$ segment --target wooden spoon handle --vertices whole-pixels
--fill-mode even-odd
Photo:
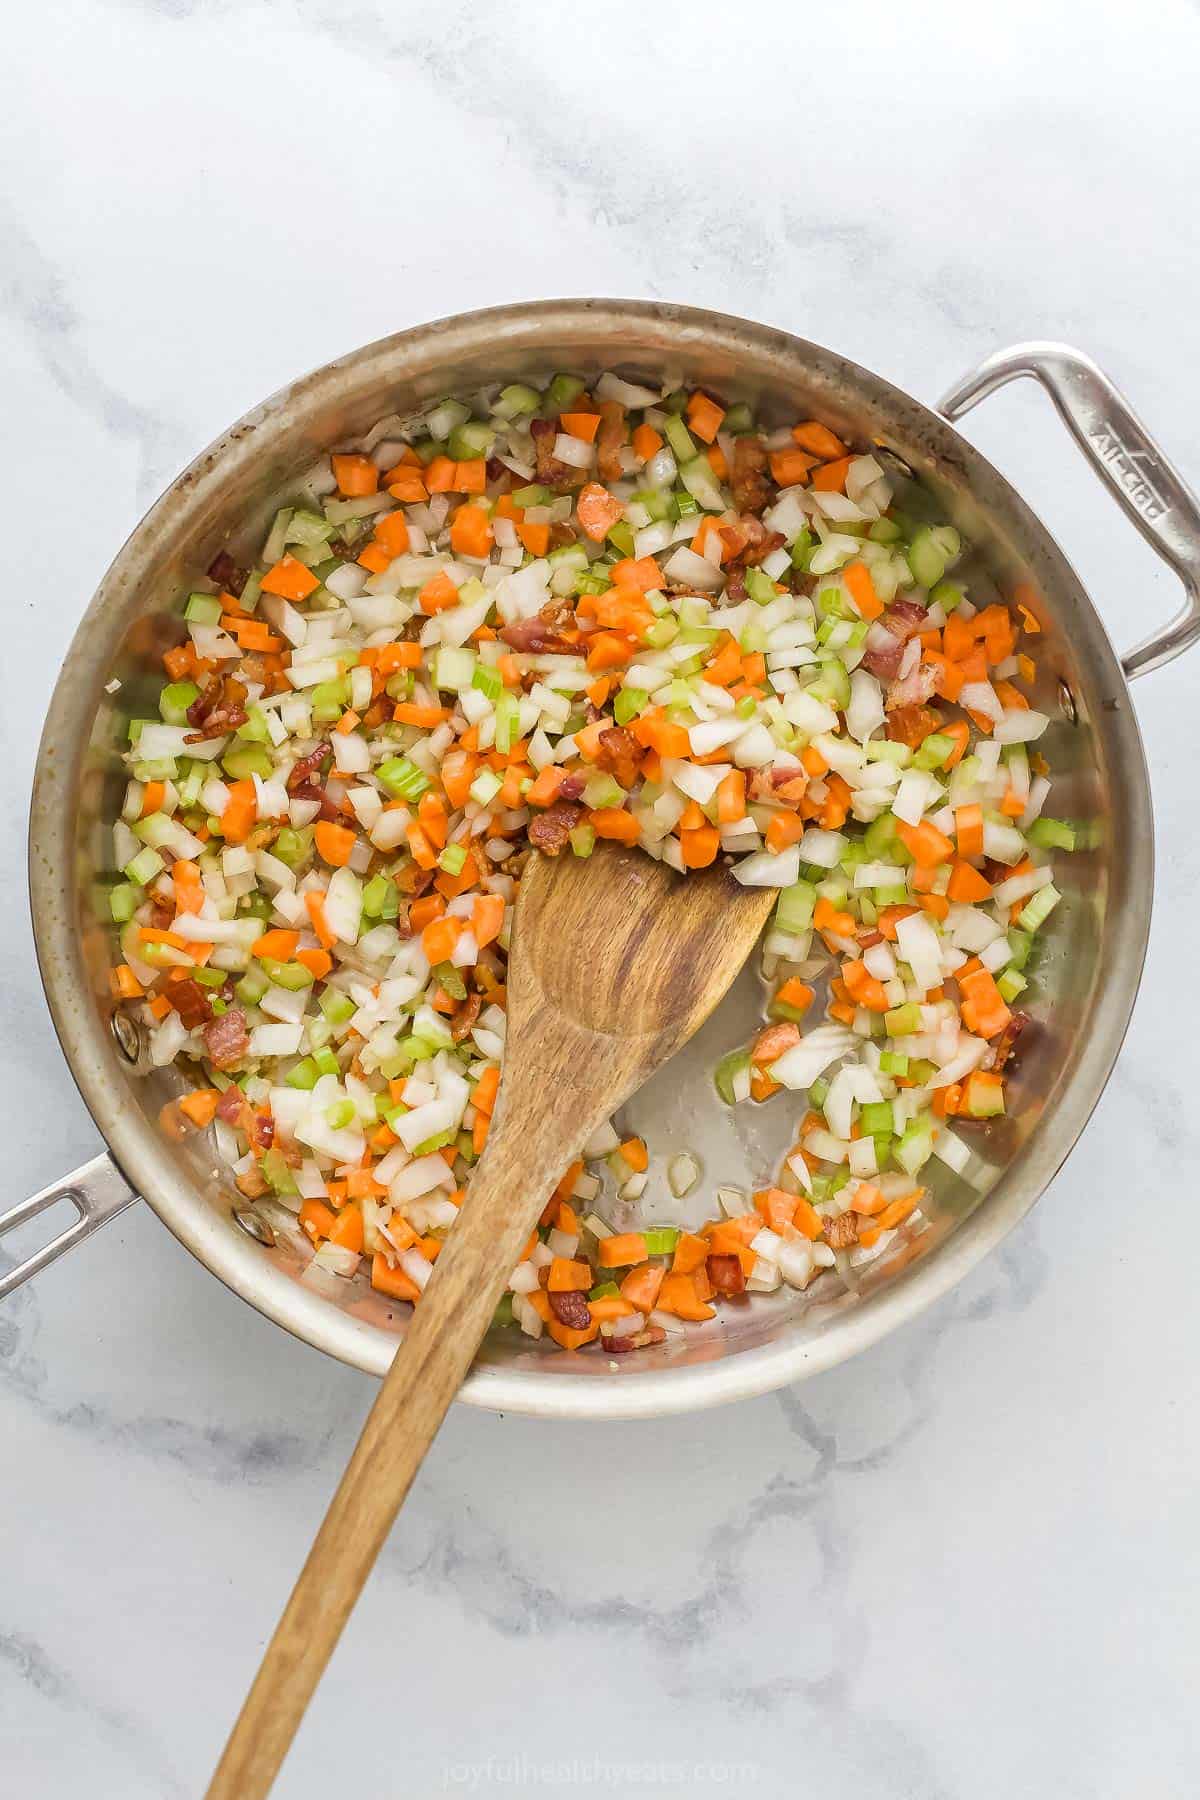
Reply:
[[[503,1086],[486,1150],[472,1178],[469,1201],[448,1238],[400,1348],[388,1372],[207,1790],[207,1800],[259,1800],[268,1793],[329,1658],[430,1444],[462,1383],[536,1219],[566,1166],[604,1114],[602,1103],[568,1119],[514,1079],[506,1096]]]

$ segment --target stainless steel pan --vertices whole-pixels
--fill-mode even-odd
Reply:
[[[869,1267],[856,1293],[832,1292],[833,1281],[731,1310],[684,1341],[621,1360],[549,1354],[509,1333],[487,1345],[461,1396],[477,1406],[590,1418],[664,1414],[758,1393],[835,1364],[881,1337],[946,1291],[1026,1214],[1069,1152],[1105,1085],[1128,1024],[1145,952],[1153,885],[1152,813],[1142,747],[1126,682],[1183,651],[1200,633],[1200,508],[1126,403],[1090,360],[1062,346],[1030,344],[994,356],[943,399],[940,416],[880,378],[815,345],[753,323],[678,306],[581,300],[512,306],[436,322],[390,337],[305,377],[242,419],[172,484],[117,556],[77,631],[50,704],[33,796],[29,850],[31,898],[42,977],[64,1053],[110,1151],[0,1218],[0,1235],[65,1196],[79,1214],[70,1228],[0,1280],[3,1296],[143,1194],[176,1236],[231,1288],[297,1336],[371,1373],[384,1373],[402,1325],[388,1301],[360,1284],[305,1270],[303,1257],[262,1229],[216,1173],[201,1138],[179,1145],[164,1136],[157,1117],[180,1077],[146,1068],[127,1020],[115,1018],[106,980],[112,947],[101,883],[109,868],[125,721],[152,699],[178,593],[248,519],[261,529],[277,500],[326,447],[353,440],[377,418],[449,393],[562,367],[588,374],[612,366],[635,379],[671,374],[756,403],[767,419],[814,413],[924,482],[973,546],[978,577],[1010,596],[1019,585],[1042,624],[1038,704],[1053,715],[1045,747],[1056,772],[1055,811],[1093,822],[1093,848],[1063,861],[1064,900],[1037,976],[1038,1009],[1045,1019],[1015,1082],[1012,1116],[984,1139],[982,1182],[941,1187],[925,1234]],[[949,424],[1004,382],[1024,374],[1039,380],[1115,499],[1184,582],[1187,604],[1175,620],[1120,660],[1062,551],[1010,486]],[[713,1024],[631,1104],[630,1121],[662,1149],[695,1148],[706,1169],[698,1216],[718,1183],[760,1184],[788,1141],[792,1110],[782,1102],[729,1114],[711,1096],[710,1065],[757,1017],[761,995],[749,970]],[[648,1213],[679,1206],[651,1189]]]

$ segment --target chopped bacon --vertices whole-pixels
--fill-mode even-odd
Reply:
[[[532,617],[515,621],[501,628],[498,635],[502,641],[520,652],[535,654],[572,654],[577,647],[539,613]]]
[[[714,1290],[720,1295],[734,1295],[745,1291],[745,1277],[739,1257],[734,1254],[712,1254],[707,1259],[706,1265],[709,1279]]]
[[[232,1083],[221,1095],[216,1108],[216,1113],[227,1125],[236,1126],[240,1122],[245,1101],[241,1089]]]
[[[586,779],[584,775],[576,773],[565,776],[560,785],[558,792],[558,799],[565,801],[576,801],[582,797],[586,784]]]
[[[507,485],[504,491],[510,491],[513,479],[513,473],[501,459],[495,456],[491,456],[487,459],[485,469],[486,479],[489,484],[493,484],[506,481]]]
[[[192,979],[185,977],[168,983],[164,990],[165,998],[178,1013],[182,1023],[190,1032],[213,1018],[212,1009],[209,997],[204,988]]]
[[[891,711],[910,708],[924,710],[924,704],[936,692],[937,672],[930,664],[917,660],[910,669],[889,685],[885,698],[885,711]]]
[[[478,1018],[483,1006],[483,997],[478,993],[472,993],[458,1006],[451,1023],[451,1033],[454,1043],[461,1043],[469,1036]]]
[[[578,1290],[548,1291],[547,1296],[551,1309],[560,1323],[572,1330],[586,1330],[592,1325],[591,1311],[585,1294]]]
[[[559,854],[569,839],[569,834],[583,816],[584,809],[579,803],[557,801],[542,813],[533,815],[527,830],[530,845],[547,854],[553,856]]]
[[[582,485],[587,478],[586,471],[563,462],[554,455],[553,446],[559,429],[556,421],[534,418],[530,426],[536,461],[536,482],[554,488],[568,489]]]
[[[208,577],[222,589],[239,598],[242,594],[248,578],[248,571],[239,567],[225,551],[220,551],[207,570]]]
[[[187,710],[186,717],[198,730],[185,736],[185,743],[199,742],[222,736],[246,723],[248,716],[244,704],[248,694],[245,685],[233,676],[216,673],[210,678],[205,687]]]
[[[596,766],[604,772],[612,775],[627,790],[632,788],[637,778],[640,756],[640,746],[630,731],[623,727],[613,727],[600,733]]]
[[[723,536],[728,532],[729,538],[739,546],[725,564],[729,573],[760,565],[774,550],[783,546],[786,541],[781,533],[768,531],[759,518],[745,513],[734,525],[722,529]]]
[[[770,498],[772,485],[768,472],[768,456],[765,447],[757,437],[745,435],[734,438],[730,484],[735,504],[740,513],[760,514]]]
[[[251,1145],[258,1150],[266,1150],[272,1147],[275,1134],[275,1126],[273,1118],[267,1113],[252,1112],[248,1121],[248,1134]]]
[[[610,1354],[623,1354],[664,1342],[666,1338],[666,1332],[661,1326],[648,1325],[633,1335],[617,1331],[604,1335],[603,1342],[605,1351]]]
[[[725,605],[739,605],[747,599],[748,595],[744,577],[745,573],[744,568],[738,567],[731,571],[724,589],[717,602],[718,607]]]
[[[217,1069],[232,1068],[244,1058],[249,1048],[249,1035],[243,1010],[239,1007],[232,1007],[205,1025],[202,1033],[209,1059]]]
[[[330,753],[330,745],[326,742],[321,742],[306,756],[297,760],[287,778],[286,789],[290,795],[295,795],[300,788],[315,787],[314,778],[317,774],[323,761]],[[304,793],[301,797],[318,798],[317,792]]]
[[[624,473],[620,453],[626,434],[626,421],[625,408],[617,401],[605,401],[598,404],[601,421],[597,437],[597,466],[600,480],[606,484],[620,480]]]
[[[1018,1041],[1028,1029],[1035,1024],[1030,1014],[1022,1009],[1015,1009],[993,1048],[993,1069],[1000,1072],[1015,1055]]]
[[[824,1220],[823,1233],[824,1240],[832,1249],[844,1249],[858,1242],[858,1215],[851,1210],[833,1218]]]
[[[862,666],[881,680],[894,681],[899,672],[905,644],[914,633],[922,629],[926,616],[925,609],[913,601],[898,600],[892,603],[872,625],[867,637]]]

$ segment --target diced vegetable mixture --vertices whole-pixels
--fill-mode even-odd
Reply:
[[[505,950],[523,866],[531,853],[589,857],[599,839],[635,845],[683,872],[734,858],[738,879],[782,890],[762,951],[771,995],[764,1029],[716,1067],[714,1104],[787,1106],[803,1095],[793,1147],[768,1188],[719,1191],[704,1229],[614,1230],[644,1189],[651,1146],[606,1128],[565,1175],[514,1271],[497,1319],[571,1350],[634,1351],[746,1294],[844,1278],[918,1225],[930,1155],[960,1172],[971,1163],[970,1130],[1002,1113],[1031,947],[1059,900],[1050,857],[1075,848],[1075,828],[1044,815],[1050,771],[1034,746],[1049,722],[1027,699],[1039,624],[1019,594],[1011,607],[953,577],[964,547],[910,484],[897,493],[883,464],[812,418],[764,431],[747,408],[708,391],[653,391],[608,373],[591,385],[568,373],[389,418],[318,465],[274,522],[251,567],[223,552],[183,604],[179,644],[167,651],[158,717],[132,720],[110,908],[121,938],[113,995],[145,1018],[154,1064],[183,1063],[202,1080],[166,1111],[169,1129],[210,1131],[242,1194],[340,1277],[358,1271],[395,1302],[417,1304],[487,1138],[505,1043]],[[686,1152],[671,1157],[670,1189],[681,1198],[703,1175]]]

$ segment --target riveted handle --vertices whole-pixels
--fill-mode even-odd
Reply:
[[[1070,346],[1048,342],[1029,342],[996,352],[943,396],[938,409],[952,422],[1008,381],[1029,376],[1042,384],[1082,451],[1135,526],[1183,582],[1186,602],[1177,616],[1122,657],[1122,667],[1129,680],[1174,659],[1200,638],[1200,502],[1117,388],[1090,358]]]
[[[0,1275],[0,1301],[139,1199],[108,1154],[100,1154],[68,1175],[0,1215],[0,1238],[31,1220],[62,1199],[72,1203],[77,1214],[73,1222],[32,1255]]]

